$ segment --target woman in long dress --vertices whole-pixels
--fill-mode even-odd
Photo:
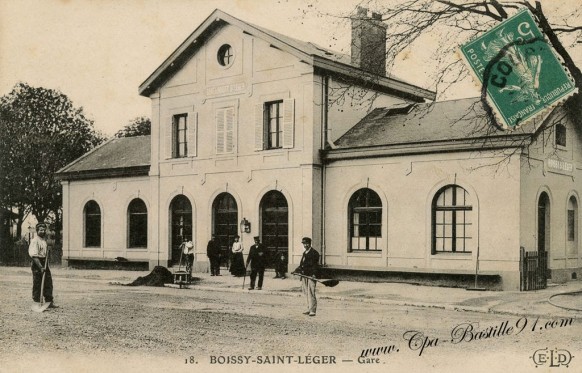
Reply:
[[[245,272],[245,268],[243,254],[244,249],[239,236],[235,236],[233,245],[232,246],[232,258],[231,262],[230,271],[233,276],[243,276]]]

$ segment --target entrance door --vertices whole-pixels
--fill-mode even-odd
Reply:
[[[571,196],[568,201],[567,210],[567,222],[566,231],[567,235],[566,246],[566,254],[570,259],[574,258],[578,258],[578,204],[575,196]]]
[[[549,262],[550,222],[550,201],[546,192],[542,192],[539,198],[538,205],[538,251],[540,258],[547,258],[545,262],[541,261],[540,264],[546,269],[546,277],[550,278]]]
[[[192,207],[190,202],[186,196],[182,195],[177,195],[172,201],[170,206],[171,216],[171,265],[178,265],[180,260],[181,251],[180,246],[183,242],[192,240]]]
[[[237,204],[233,196],[226,192],[218,195],[213,203],[213,233],[220,248],[221,256],[221,266],[225,266],[228,267],[232,244],[237,233],[238,225],[238,213]]]
[[[275,268],[276,261],[283,253],[288,260],[289,251],[288,253],[288,205],[286,199],[283,194],[277,191],[270,191],[262,198],[260,206],[261,212],[261,226],[262,242],[266,247],[269,254],[268,268]]]

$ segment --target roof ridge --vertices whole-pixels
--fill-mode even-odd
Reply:
[[[180,68],[182,59],[196,52],[199,47],[195,44],[198,38],[204,39],[207,30],[212,29],[214,22],[218,20],[241,28],[248,33],[257,32],[255,36],[269,43],[277,42],[284,47],[284,51],[313,66],[357,78],[357,72],[367,72],[359,67],[351,64],[351,59],[348,60],[349,55],[334,51],[311,42],[301,40],[240,19],[216,8],[139,86],[139,94],[147,97],[152,93]],[[387,75],[378,75],[381,79],[379,85],[386,88],[392,89],[419,100],[434,99],[434,92],[430,91],[415,84],[407,82],[403,79],[391,76]],[[181,63],[175,64],[176,60]]]

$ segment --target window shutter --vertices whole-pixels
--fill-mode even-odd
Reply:
[[[283,148],[293,148],[294,144],[294,99],[286,99],[283,103],[284,108],[283,119]]]
[[[199,113],[193,112],[188,112],[188,118],[187,129],[188,133],[187,138],[188,156],[195,157],[197,154],[197,114]]]
[[[264,135],[265,131],[264,124],[264,104],[263,103],[255,105],[255,151],[259,151],[264,149]]]
[[[225,141],[224,143],[225,135],[225,109],[220,109],[216,111],[216,153],[221,154],[225,152]]]
[[[169,115],[164,122],[165,125],[163,126],[165,139],[164,144],[165,147],[164,152],[165,158],[168,159],[172,158],[173,154],[173,137],[174,139],[173,132],[174,127],[173,122],[173,117]]]
[[[225,110],[225,114],[226,118],[225,119],[226,123],[225,134],[225,153],[231,153],[234,148],[234,132],[235,116],[234,107],[230,107]]]

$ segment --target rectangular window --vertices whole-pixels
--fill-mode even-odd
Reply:
[[[255,150],[258,151],[269,149],[282,149],[280,148],[290,149],[294,147],[294,136],[295,110],[294,99],[285,99],[283,100],[271,101],[255,105]]]
[[[187,114],[173,115],[173,157],[176,158],[186,157],[188,154],[188,133]]]
[[[575,241],[575,210],[567,210],[567,233],[568,241]]]
[[[381,220],[382,212],[381,208],[369,207],[358,207],[353,209],[352,218],[352,243],[351,250],[354,251],[360,250],[373,251],[381,251],[380,244],[382,223]]]
[[[267,149],[273,149],[282,148],[283,144],[283,115],[282,111],[283,101],[277,101],[273,102],[265,103],[265,112],[267,144]]]
[[[560,146],[565,147],[566,145],[566,126],[565,126],[561,124],[557,124],[555,127],[555,142],[556,146]]]

